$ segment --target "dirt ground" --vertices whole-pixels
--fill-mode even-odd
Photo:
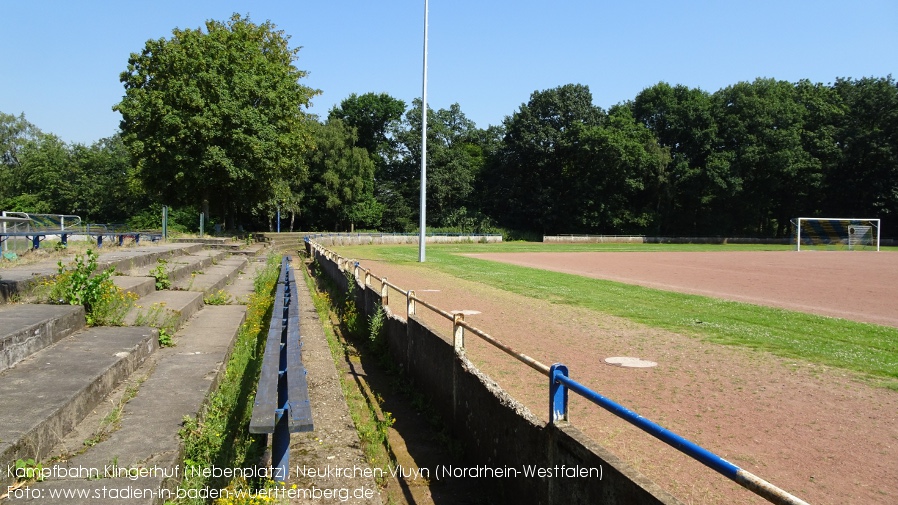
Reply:
[[[640,285],[652,288],[682,292],[872,323],[898,327],[898,255],[892,253],[815,251],[737,252],[593,253],[527,253],[477,254],[469,256],[514,264]]]
[[[570,368],[572,378],[706,448],[812,504],[898,504],[898,392],[869,386],[849,372],[751,350],[705,343],[691,337],[649,327],[588,310],[531,299],[436,272],[423,265],[393,265],[360,258],[363,267],[445,310],[479,311],[466,320],[517,349],[547,364],[562,362]],[[504,261],[639,284],[898,326],[898,267],[898,256],[888,253],[849,253],[851,262],[841,253],[652,253],[555,253],[502,255]],[[758,504],[767,502],[583,399],[571,395],[570,420],[583,431],[687,504]],[[548,379],[478,339],[468,336],[465,349],[472,360],[540,418],[548,419]],[[605,365],[604,357],[633,356],[657,362],[658,367],[638,369]],[[435,314],[419,309],[420,316],[450,337],[452,324]],[[391,310],[405,316],[405,300],[393,293]]]

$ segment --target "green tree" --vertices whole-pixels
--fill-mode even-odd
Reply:
[[[466,220],[471,214],[475,214],[474,188],[485,162],[484,150],[479,144],[480,138],[475,123],[467,118],[457,103],[451,105],[449,109],[428,110],[427,149],[427,219],[429,225],[444,227],[463,226],[458,220]],[[396,180],[403,181],[408,201],[416,203],[420,201],[421,121],[421,99],[415,99],[412,107],[406,114],[402,127],[395,135],[403,155],[401,160],[396,161],[394,173],[402,173]]]
[[[374,198],[374,163],[365,149],[355,146],[356,140],[355,129],[347,126],[339,119],[333,118],[323,124],[313,123],[313,132],[316,148],[308,153],[307,163],[310,171],[310,185],[304,215],[310,219],[313,226],[335,230],[353,230],[356,226],[367,227],[378,227],[382,210]]]
[[[367,150],[370,156],[374,157],[380,166],[385,163],[391,149],[390,131],[401,120],[407,106],[404,101],[394,98],[385,93],[367,93],[360,95],[353,93],[329,112],[329,119],[341,119],[345,125],[356,129],[357,135],[356,145]]]
[[[74,211],[84,222],[101,223],[122,223],[145,208],[151,203],[134,177],[130,155],[118,134],[98,141],[88,147],[78,144],[72,146],[72,160],[77,169],[77,182],[78,204]]]
[[[596,233],[607,234],[644,232],[655,227],[658,217],[660,193],[666,180],[669,157],[667,149],[660,147],[651,131],[633,118],[629,108],[617,106],[612,108],[606,120],[600,125],[575,125],[571,134],[574,140],[570,155],[571,163],[565,170],[559,183],[568,188],[567,198],[556,205],[568,216],[564,230],[573,233]]]
[[[832,86],[802,80],[795,84],[796,100],[804,111],[804,125],[802,131],[802,144],[804,149],[811,157],[815,166],[813,171],[807,174],[808,178],[806,182],[808,189],[806,204],[791,217],[796,217],[800,214],[805,216],[844,215],[838,212],[831,214],[830,210],[835,208],[835,202],[828,194],[827,184],[837,172],[842,159],[842,153],[839,148],[838,134],[838,125],[843,121],[847,111],[846,104]],[[841,192],[836,188],[833,197]]]
[[[307,74],[294,66],[299,49],[288,48],[289,37],[268,21],[258,25],[236,14],[226,23],[207,20],[204,33],[201,29],[174,29],[170,39],[148,40],[142,52],[130,54],[127,70],[120,75],[127,94],[114,108],[122,114],[121,128],[124,142],[131,153],[138,177],[151,196],[158,196],[168,204],[201,204],[206,212],[212,207],[223,218],[234,210],[259,208],[259,202],[275,202],[279,181],[301,179],[306,175],[300,159],[309,142],[304,109],[318,92],[298,82]]]
[[[570,213],[569,202],[575,198],[574,189],[566,176],[576,162],[576,147],[577,135],[584,127],[600,125],[606,115],[602,109],[593,105],[588,86],[569,84],[553,89],[534,92],[529,101],[504,120],[505,136],[487,178],[495,199],[490,212],[506,225],[519,229],[545,233],[564,233],[569,231]]]
[[[37,213],[73,214],[80,205],[78,190],[79,167],[73,162],[71,148],[53,134],[38,133],[18,145],[15,165],[9,166],[8,189],[9,195],[2,203],[4,210]]]
[[[898,215],[898,85],[891,75],[884,78],[838,79],[832,88],[846,106],[845,113],[836,120],[837,130],[835,136],[840,152],[840,159],[837,168],[830,174],[826,182],[829,208],[832,213],[848,217],[877,217],[883,220],[884,236],[896,236],[894,222]],[[887,227],[892,223],[891,232]]]
[[[17,179],[22,176],[20,169],[21,163],[21,151],[25,144],[34,139],[36,135],[40,133],[36,127],[26,120],[24,114],[17,116],[0,112],[0,206],[1,210],[18,210],[22,208],[31,208],[35,202],[25,203],[19,200]]]
[[[398,142],[394,135],[402,131],[400,124],[407,105],[402,100],[396,99],[385,93],[366,93],[362,95],[352,94],[329,112],[329,119],[341,119],[346,126],[356,129],[356,146],[364,148],[375,163],[375,192],[376,204],[369,207],[375,215],[379,213],[380,218],[378,223],[383,229],[395,231],[407,231],[412,229],[412,207],[407,203],[408,182],[402,173],[406,160],[399,158]]]
[[[795,86],[788,82],[769,79],[758,79],[751,83],[742,82],[718,91],[714,96],[716,117],[722,149],[730,154],[730,171],[742,183],[737,198],[731,203],[736,225],[728,232],[765,236],[786,236],[789,232],[790,220],[802,210],[812,205],[812,197],[816,191],[814,185],[819,183],[820,164],[804,149],[803,139],[807,110],[797,98]]]
[[[629,105],[636,119],[652,131],[661,146],[670,151],[670,162],[667,170],[666,186],[661,191],[658,234],[702,235],[722,232],[727,226],[728,205],[738,188],[739,181],[732,176],[728,159],[716,150],[719,143],[718,132],[711,95],[702,90],[681,85],[674,86],[661,82],[640,92]]]
[[[37,135],[41,133],[39,129],[25,119],[24,112],[17,116],[0,112],[0,164],[7,167],[12,167],[20,164],[20,151],[25,143],[30,140],[34,140]]]

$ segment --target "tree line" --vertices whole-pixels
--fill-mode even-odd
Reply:
[[[465,232],[508,232],[520,237],[567,233],[782,237],[791,234],[790,219],[800,216],[881,218],[886,237],[898,212],[898,83],[889,77],[840,78],[830,84],[762,79],[737,83],[714,92],[661,82],[641,91],[634,99],[605,109],[595,106],[588,86],[574,83],[535,92],[499,125],[479,128],[455,105],[427,113],[427,226]],[[173,206],[188,228],[200,211],[228,228],[272,229],[278,212],[284,219],[281,229],[415,231],[418,227],[422,102],[406,103],[385,93],[352,94],[321,118],[307,112],[316,91],[300,83],[306,74],[297,68],[298,50],[289,48],[289,37],[269,22],[260,25],[236,14],[227,22],[208,21],[204,30],[174,30],[170,39],[150,40],[141,52],[132,54],[121,77],[126,96],[114,108],[122,113],[121,132],[90,146],[70,145],[28,123],[23,115],[0,114],[0,209],[79,214],[87,221],[152,225],[162,204]]]
[[[661,82],[640,92],[634,99],[605,110],[595,105],[587,85],[571,84],[536,92],[499,125],[479,130],[456,105],[428,113],[427,217],[429,226],[485,232],[499,228],[538,235],[567,233],[785,237],[791,234],[791,219],[801,216],[882,218],[885,229],[898,212],[898,86],[891,76],[884,78],[838,79],[829,86],[804,80],[794,83],[770,79],[741,82],[714,92]],[[370,165],[356,173],[370,183],[355,185],[359,192],[344,191],[340,205],[328,207],[329,185],[320,180],[305,211],[323,229],[365,228],[410,231],[416,228],[419,192],[421,103],[417,100],[410,107],[386,94],[352,95],[332,110],[320,128],[345,131],[346,146],[364,149],[373,161],[373,179]],[[334,174],[323,166],[310,165],[313,174]],[[333,207],[343,214],[320,213]]]

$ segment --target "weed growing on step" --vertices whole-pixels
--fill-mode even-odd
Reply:
[[[175,345],[173,339],[172,335],[164,328],[159,328],[159,334],[158,339],[160,347],[171,347]]]
[[[187,291],[191,291],[197,275],[203,273],[201,272],[192,272],[191,275],[190,279],[185,289],[183,290]]]
[[[206,488],[215,489],[243,489],[273,486],[272,482],[229,480],[221,478],[205,478],[198,472],[190,472],[190,468],[202,470],[214,467],[221,468],[244,468],[256,465],[265,447],[265,437],[248,433],[248,429],[252,411],[252,400],[260,369],[272,308],[274,288],[279,272],[280,256],[272,255],[254,281],[255,291],[250,297],[245,321],[239,330],[234,349],[229,359],[221,382],[198,417],[187,417],[180,432],[185,448],[186,479],[179,485],[183,495]],[[205,501],[184,499],[177,504],[201,504]]]
[[[155,279],[156,290],[166,290],[170,288],[172,284],[166,267],[167,264],[167,260],[160,258],[157,261],[157,265],[150,271],[150,275]]]
[[[137,312],[134,323],[135,326],[149,326],[165,330],[173,333],[177,325],[177,314],[172,311],[166,310],[166,302],[157,302],[152,304],[147,309],[139,305],[135,305]]]
[[[126,293],[115,285],[111,279],[115,272],[114,267],[99,271],[97,262],[98,254],[89,248],[84,256],[76,255],[73,263],[68,266],[63,265],[62,261],[58,261],[58,273],[53,279],[40,286],[38,292],[46,293],[41,297],[52,303],[61,303],[84,306],[87,325],[121,325],[124,319],[137,297],[131,293]]]
[[[102,419],[93,435],[83,442],[83,450],[73,454],[69,454],[64,457],[70,459],[88,448],[98,444],[108,438],[110,434],[118,429],[124,412],[124,405],[137,396],[140,387],[146,380],[148,376],[144,376],[133,382],[128,385],[114,408]]]
[[[231,295],[224,290],[218,290],[217,292],[209,294],[204,297],[204,303],[207,305],[227,305],[231,303]]]
[[[41,482],[44,480],[43,475],[43,467],[41,463],[37,462],[33,459],[29,458],[30,459],[17,459],[15,466],[15,475],[19,476],[17,480],[27,482],[34,481]]]

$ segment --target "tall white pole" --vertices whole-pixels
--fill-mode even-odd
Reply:
[[[423,62],[422,111],[422,137],[420,197],[419,249],[419,262],[425,262],[426,210],[426,144],[427,122],[427,69],[428,25],[428,11],[429,9],[428,0],[424,1],[424,39]]]

